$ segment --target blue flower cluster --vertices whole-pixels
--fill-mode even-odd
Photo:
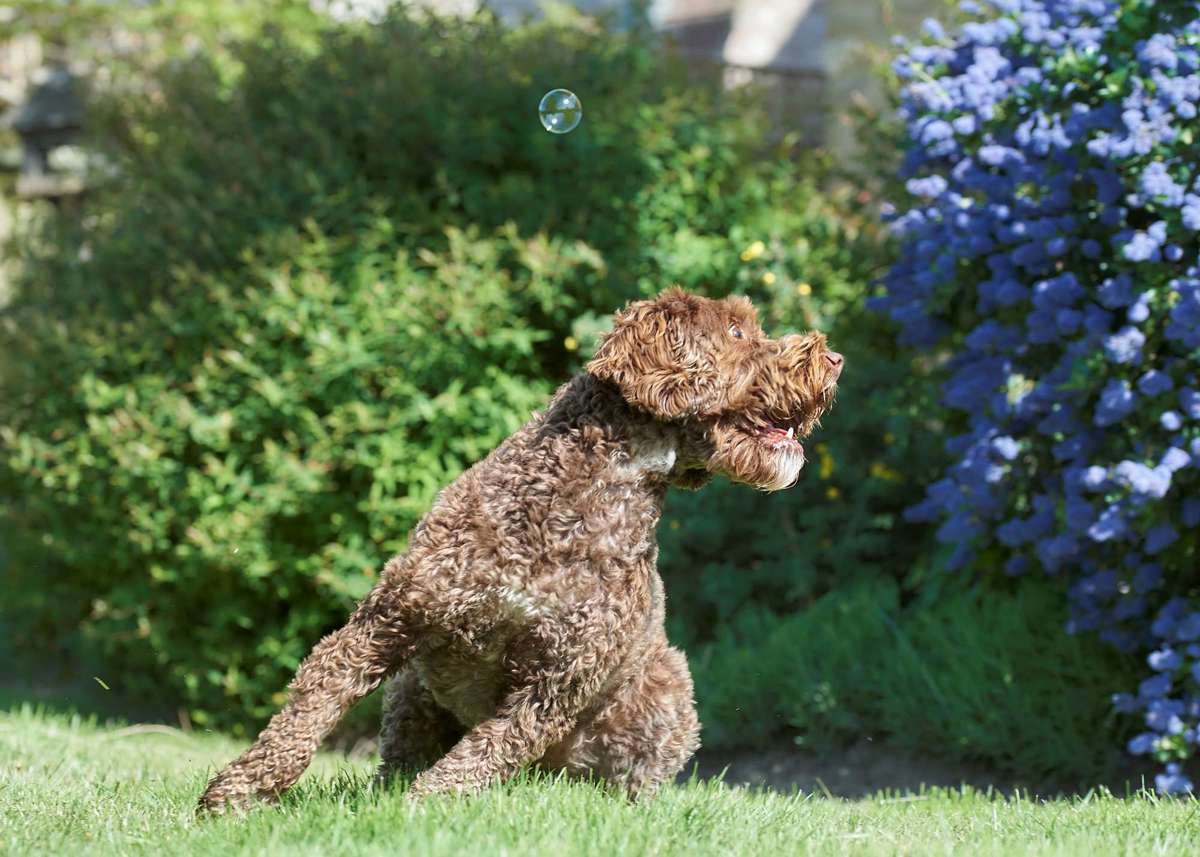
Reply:
[[[934,21],[896,63],[910,143],[903,169],[910,201],[888,215],[904,249],[874,304],[898,322],[902,342],[951,355],[942,401],[961,415],[962,432],[947,442],[955,463],[910,515],[940,523],[939,538],[954,545],[953,566],[998,556],[1009,575],[1035,569],[1064,576],[1071,604],[1071,632],[1094,631],[1117,647],[1146,653],[1150,675],[1134,693],[1115,696],[1118,709],[1143,716],[1147,728],[1128,747],[1168,763],[1157,784],[1164,793],[1193,790],[1179,763],[1200,747],[1200,604],[1194,596],[1200,549],[1200,234],[1200,3],[1117,0],[992,0],[959,4],[969,19],[953,37]]]

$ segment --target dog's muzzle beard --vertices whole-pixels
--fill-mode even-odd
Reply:
[[[776,478],[769,484],[758,486],[769,491],[782,490],[793,487],[797,483],[806,460],[802,444],[797,443],[793,445],[772,450],[771,455],[775,466]]]

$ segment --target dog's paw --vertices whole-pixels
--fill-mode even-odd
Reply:
[[[238,788],[232,784],[214,780],[206,789],[199,799],[195,811],[196,817],[209,817],[223,815],[232,811],[241,814],[246,812],[258,805],[278,803],[278,795],[272,792],[259,792],[243,788]]]

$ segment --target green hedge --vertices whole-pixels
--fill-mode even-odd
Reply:
[[[961,586],[942,593],[928,592],[901,608],[901,590],[892,580],[880,579],[844,586],[819,598],[805,610],[786,616],[757,605],[720,627],[717,639],[692,651],[701,718],[708,724],[708,747],[759,744],[786,730],[800,747],[827,752],[868,737],[943,759],[969,759],[1040,786],[1087,787],[1112,779],[1121,766],[1121,755],[1113,740],[1131,731],[1116,721],[1110,702],[1111,681],[1136,674],[1136,664],[1092,640],[1061,635],[1062,595],[1042,581],[1023,582],[1005,593]]]
[[[5,331],[6,380],[30,407],[6,414],[0,437],[7,457],[2,472],[13,544],[17,606],[58,627],[77,622],[112,655],[113,683],[184,698],[196,723],[262,718],[307,647],[368,590],[385,555],[402,548],[407,532],[444,484],[506,436],[550,391],[537,378],[535,351],[548,331],[522,321],[541,300],[552,307],[556,296],[530,267],[499,264],[503,253],[532,254],[566,272],[588,268],[556,242],[500,235],[485,242],[455,231],[444,253],[408,257],[375,231],[336,241],[312,229],[276,239],[289,262],[245,270],[236,289],[225,278],[189,273],[187,291],[171,301],[156,300],[130,319],[94,318],[65,326],[35,317]]]
[[[416,21],[399,15],[379,26],[333,26],[295,42],[275,31],[230,48],[240,74],[209,66],[203,56],[167,65],[152,88],[162,96],[99,105],[97,142],[117,169],[76,222],[58,221],[26,239],[25,277],[0,326],[0,510],[8,544],[6,621],[29,645],[76,635],[105,660],[107,682],[151,699],[185,705],[196,723],[245,730],[268,716],[297,661],[320,634],[337,625],[442,486],[523,421],[576,368],[617,305],[672,283],[714,294],[740,290],[760,301],[770,328],[824,325],[850,359],[845,392],[802,489],[771,499],[727,486],[673,500],[662,553],[672,595],[672,633],[689,644],[710,637],[717,623],[755,603],[790,611],[848,575],[902,573],[922,543],[897,523],[931,457],[928,441],[907,422],[921,407],[876,323],[864,320],[858,305],[886,250],[851,196],[819,191],[820,168],[764,149],[765,129],[754,103],[698,84],[637,33],[618,35],[576,22],[504,28],[489,19]],[[543,132],[534,111],[543,90],[568,84],[583,97],[582,127],[563,138]]]

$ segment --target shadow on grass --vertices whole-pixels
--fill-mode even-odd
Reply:
[[[1078,797],[1104,786],[1114,795],[1129,797],[1152,786],[1158,769],[1153,761],[1132,758],[1098,782],[1075,782],[1025,777],[995,770],[979,763],[918,753],[868,738],[839,750],[821,753],[800,748],[783,736],[762,749],[701,750],[688,770],[688,778],[693,770],[700,779],[721,779],[729,785],[785,792],[795,791],[842,798],[859,798],[881,794],[912,795],[933,788],[958,789],[965,785],[981,792],[1012,796],[1018,793],[1035,798]]]
[[[135,699],[124,691],[120,675],[110,670],[98,659],[68,647],[50,651],[19,651],[0,646],[0,711],[13,710],[26,704],[48,713],[93,717],[100,721],[155,723],[181,725],[179,714],[167,706]],[[0,639],[10,638],[4,618],[0,616]]]

